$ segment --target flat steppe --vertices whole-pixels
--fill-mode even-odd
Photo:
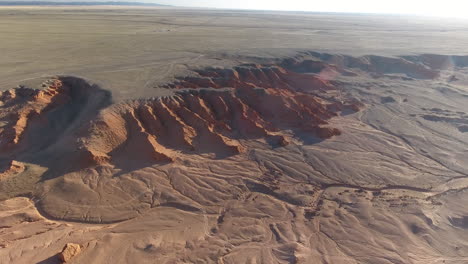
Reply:
[[[188,68],[241,63],[245,60],[236,56],[277,57],[292,55],[297,50],[306,50],[353,55],[405,55],[427,53],[453,55],[468,53],[468,21],[433,18],[416,18],[405,16],[299,13],[283,13],[279,12],[171,9],[165,8],[130,9],[106,7],[94,8],[79,7],[29,8],[0,7],[0,32],[2,39],[0,46],[0,89],[7,89],[21,81],[59,74],[80,76],[106,87],[113,92],[114,98],[130,98],[152,96],[156,90],[150,89],[154,84],[181,73]]]

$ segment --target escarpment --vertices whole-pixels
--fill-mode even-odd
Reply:
[[[283,137],[292,132],[292,136],[299,136],[302,132],[321,139],[325,139],[342,134],[338,129],[328,126],[327,120],[337,115],[339,111],[346,109],[359,110],[359,103],[327,99],[336,92],[336,88],[329,82],[314,74],[296,73],[275,65],[264,66],[253,64],[236,67],[232,69],[220,69],[212,68],[197,71],[195,76],[181,78],[163,87],[174,90],[173,95],[118,103],[104,110],[90,123],[84,137],[80,138],[81,146],[86,159],[96,164],[117,162],[122,153],[136,153],[131,159],[147,162],[171,162],[180,151],[187,153],[210,153],[219,158],[239,154],[245,150],[241,140],[258,139],[275,139],[279,146],[288,141]],[[322,97],[318,94],[329,95]]]
[[[174,81],[160,86],[171,91],[170,95],[147,99],[129,100],[112,103],[109,93],[81,79],[73,77],[58,77],[43,84],[46,88],[41,90],[22,87],[2,92],[0,96],[1,107],[0,120],[0,159],[8,162],[15,160],[31,161],[35,159],[31,152],[44,152],[42,163],[49,163],[50,155],[74,165],[69,170],[76,170],[102,165],[120,166],[120,163],[134,164],[130,168],[174,162],[180,154],[206,154],[213,158],[224,158],[245,152],[248,148],[244,142],[250,140],[260,140],[275,147],[288,145],[292,138],[301,141],[304,136],[325,140],[344,132],[328,124],[330,119],[340,114],[359,111],[363,105],[358,101],[343,95],[336,79],[340,76],[355,76],[366,74],[377,77],[403,73],[410,78],[437,78],[440,69],[451,60],[456,66],[464,63],[460,58],[441,58],[429,55],[391,58],[376,56],[356,57],[309,52],[268,64],[243,64],[230,68],[212,67],[195,70],[190,76],[178,77]],[[41,164],[49,167],[55,164]]]
[[[173,249],[177,256],[192,255],[200,248],[204,252],[208,245],[235,245],[238,241],[263,249],[272,243],[278,249],[289,243],[301,244],[292,233],[305,234],[314,240],[307,247],[317,244],[315,222],[321,220],[320,227],[336,227],[335,222],[325,222],[336,215],[329,208],[354,210],[361,201],[387,201],[394,192],[396,196],[388,204],[391,209],[394,202],[407,203],[408,192],[429,195],[441,191],[464,179],[429,154],[416,149],[418,137],[412,133],[406,138],[393,130],[415,121],[409,113],[417,113],[421,122],[436,129],[446,123],[459,130],[466,112],[437,108],[404,89],[411,86],[418,94],[428,91],[418,85],[433,82],[424,79],[449,77],[440,65],[427,59],[352,57],[320,54],[311,58],[296,57],[265,64],[244,64],[231,68],[213,67],[195,70],[188,76],[177,77],[171,82],[159,86],[155,93],[164,89],[164,96],[128,100],[112,101],[109,93],[81,79],[73,77],[58,77],[46,83],[43,91],[23,87],[3,92],[1,96],[1,115],[0,187],[3,197],[27,196],[44,217],[56,220],[107,225],[112,223],[112,229],[98,229],[119,237],[125,233],[139,239],[145,232],[168,232],[171,242],[175,232],[181,232],[180,249]],[[88,248],[75,259],[88,256],[95,246],[89,240],[72,240]],[[207,263],[218,259],[218,246],[214,246]],[[389,86],[406,84],[397,93]],[[146,229],[133,228],[134,223],[147,225]],[[124,225],[131,226],[131,232],[121,232]],[[235,246],[234,250],[244,253],[245,248]],[[397,64],[407,65],[405,70],[399,70]],[[165,223],[175,224],[180,227],[173,229]],[[426,127],[417,132],[431,133]],[[149,248],[145,243],[140,248]]]
[[[201,88],[205,87],[218,88],[224,88],[228,87],[235,88],[254,88],[259,87],[295,91],[323,91],[336,89],[335,87],[326,80],[311,72],[304,73],[296,72],[274,64],[270,65],[246,64],[231,69],[219,68],[210,68],[203,70],[196,70],[198,76],[194,76],[184,77],[170,84],[165,85],[169,88]],[[325,63],[321,62],[324,68],[331,69],[332,67],[327,67]]]
[[[173,162],[180,153],[191,154],[208,154],[216,159],[239,154],[247,150],[242,140],[265,140],[274,146],[284,146],[290,143],[289,137],[296,137],[300,140],[301,136],[308,135],[322,140],[342,134],[339,130],[328,125],[328,120],[345,109],[360,110],[360,103],[335,99],[337,89],[330,80],[330,73],[340,74],[338,68],[323,62],[303,61],[294,63],[290,61],[280,64],[245,64],[231,68],[209,68],[202,70],[195,70],[192,76],[179,78],[162,86],[174,92],[169,96],[110,103],[110,94],[76,77],[58,77],[44,83],[45,89],[41,90],[21,87],[3,92],[0,97],[1,104],[0,153],[3,160],[13,160],[15,155],[24,160],[34,159],[31,155],[31,149],[43,153],[43,163],[50,163],[51,155],[72,165],[67,170],[76,170],[105,164],[119,167],[122,162],[136,167]],[[63,166],[54,164],[42,164],[48,166]]]
[[[73,77],[57,77],[44,82],[45,89],[40,90],[22,87],[2,92],[0,96],[0,121],[2,125],[0,129],[0,157],[15,155],[22,156],[35,151],[40,151],[50,147],[64,136],[70,134],[70,130],[80,125],[96,113],[101,108],[109,104],[110,93],[89,84],[84,80]]]
[[[37,165],[48,170],[36,178],[43,182],[34,192],[33,197],[41,197],[37,204],[44,214],[53,218],[89,222],[115,222],[135,217],[136,213],[149,206],[160,204],[187,204],[192,208],[199,208],[197,198],[214,205],[210,192],[202,193],[188,201],[184,190],[175,190],[181,185],[190,190],[176,170],[185,164],[197,164],[203,160],[226,162],[249,159],[252,144],[258,144],[270,149],[285,147],[293,143],[319,142],[339,135],[343,132],[329,124],[329,120],[342,112],[357,111],[363,106],[360,102],[341,96],[329,73],[340,74],[340,70],[323,62],[317,62],[313,70],[307,70],[311,63],[303,70],[293,66],[289,69],[278,64],[261,65],[247,64],[231,68],[210,68],[194,71],[190,77],[182,77],[162,86],[171,91],[168,96],[113,102],[108,92],[79,78],[73,77],[58,77],[44,83],[45,89],[39,90],[22,87],[1,93],[0,162],[4,164],[21,164],[21,166],[11,166],[2,171],[2,178],[15,177],[29,177],[28,170]],[[238,197],[242,188],[238,187],[231,193],[225,191],[226,186],[217,186],[222,192],[216,195]],[[145,188],[131,177],[135,174],[137,178],[150,177]],[[200,191],[192,190],[189,195],[195,195]],[[146,174],[142,170],[156,170]]]
[[[49,111],[61,104],[66,104],[70,99],[68,90],[59,79],[51,81],[50,85],[44,90],[35,90],[22,87],[6,91],[0,93],[1,110],[0,117],[4,125],[0,129],[0,151],[10,151],[19,143],[23,136],[26,129],[32,120]]]
[[[75,169],[103,164],[118,164],[126,154],[131,153],[131,162],[146,164],[167,163],[173,162],[179,153],[192,154],[208,154],[217,158],[232,156],[246,151],[245,140],[264,140],[275,147],[287,145],[293,137],[300,141],[305,136],[323,140],[339,135],[344,132],[327,124],[331,118],[340,114],[359,111],[363,104],[342,94],[337,80],[341,75],[351,77],[367,74],[374,78],[404,74],[409,78],[430,79],[437,78],[450,62],[453,67],[466,65],[464,57],[444,57],[433,55],[407,56],[391,58],[376,56],[355,57],[311,52],[304,52],[295,57],[274,61],[270,64],[248,63],[230,68],[212,67],[194,70],[191,75],[177,78],[172,82],[159,86],[171,91],[170,95],[144,99],[120,101],[112,104],[110,94],[96,86],[76,77],[56,77],[44,83],[42,90],[21,87],[0,93],[0,159],[8,162],[12,160],[34,160],[32,152],[54,153],[55,157],[61,158],[67,156]],[[42,154],[45,164],[48,156]]]

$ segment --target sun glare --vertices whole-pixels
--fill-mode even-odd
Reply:
[[[227,0],[152,0],[159,3],[175,5],[188,6],[226,8],[255,9],[301,11],[334,12],[373,13],[402,14],[409,14],[430,16],[453,17],[468,18],[466,11],[468,6],[468,2],[461,0],[394,0],[390,1],[386,0],[331,0],[321,1],[299,0],[291,0],[287,1],[281,0],[239,0],[235,1]]]
[[[352,1],[346,0],[331,0],[319,2],[306,0],[274,1],[263,1],[263,0],[251,5],[256,8],[267,7],[272,9],[285,10],[323,11],[326,12],[342,12],[365,13],[379,13],[402,14],[410,14],[432,16],[455,17],[468,17],[466,10],[468,6],[468,2],[460,0],[447,0],[443,1],[435,0],[395,0],[391,1],[373,0],[356,0]]]

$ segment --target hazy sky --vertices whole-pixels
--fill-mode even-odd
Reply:
[[[425,15],[468,17],[468,0],[151,0],[151,1],[164,4],[187,6],[229,8],[261,9],[278,10],[292,10],[315,11],[350,12],[390,13],[418,14]]]
[[[468,19],[468,0],[39,0],[42,1],[73,2],[82,1],[105,2],[105,1],[148,2],[178,6],[197,7],[231,8],[240,9],[255,9],[278,10],[309,11],[336,12],[375,13],[410,14],[437,16],[448,16],[466,18]],[[5,1],[16,1],[14,0],[0,0],[0,2]],[[30,2],[36,0],[26,0]],[[20,2],[25,0],[16,0]]]

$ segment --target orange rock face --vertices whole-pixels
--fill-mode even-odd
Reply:
[[[31,120],[38,118],[42,113],[50,110],[59,104],[64,104],[70,99],[68,95],[68,89],[62,85],[62,83],[59,79],[55,79],[46,90],[36,90],[25,88],[18,88],[0,93],[0,101],[2,104],[2,110],[0,114],[0,118],[6,125],[0,128],[0,152],[10,150],[16,145],[18,144]]]
[[[197,71],[199,77],[185,77],[171,84],[166,85],[170,88],[224,88],[228,87],[235,88],[254,88],[259,87],[277,89],[284,89],[294,91],[325,91],[335,89],[326,79],[320,78],[320,75],[305,74],[294,72],[277,65],[271,65],[265,66],[254,64],[248,64],[228,69],[210,68],[206,70]]]
[[[273,138],[280,131],[291,130],[295,133],[308,133],[324,140],[342,134],[338,129],[326,127],[327,121],[345,107],[359,108],[355,105],[332,101],[317,97],[314,93],[334,91],[334,87],[328,82],[314,75],[294,73],[277,66],[246,65],[230,69],[210,69],[198,72],[199,76],[182,79],[166,86],[176,90],[173,96],[139,101],[121,103],[104,110],[90,125],[86,136],[81,139],[83,149],[88,161],[92,160],[97,164],[104,162],[116,162],[125,153],[135,153],[134,159],[147,162],[169,162],[173,160],[175,151],[203,153],[213,153],[220,157],[234,155],[244,151],[239,139]],[[278,144],[284,147],[289,143],[284,137],[280,137]]]
[[[0,128],[0,152],[7,156],[26,149],[39,142],[46,142],[39,149],[46,149],[60,141],[64,141],[55,146],[68,156],[76,169],[106,164],[153,164],[173,162],[179,152],[192,153],[210,153],[217,157],[224,157],[239,154],[245,150],[241,140],[264,139],[277,146],[287,146],[290,141],[283,135],[286,130],[294,136],[305,133],[325,140],[341,133],[338,129],[327,127],[329,119],[345,108],[357,110],[358,105],[329,99],[336,90],[330,81],[321,77],[320,72],[335,72],[339,70],[323,63],[313,62],[294,64],[288,63],[293,71],[277,65],[263,65],[250,64],[227,69],[211,68],[196,72],[196,76],[182,78],[164,86],[175,91],[173,95],[146,100],[125,101],[108,106],[105,101],[97,101],[103,92],[79,79],[71,77],[64,77],[53,80],[44,91],[20,88],[4,92],[0,95],[1,107],[0,119],[6,124]],[[315,71],[320,73],[300,73],[304,70]]]

